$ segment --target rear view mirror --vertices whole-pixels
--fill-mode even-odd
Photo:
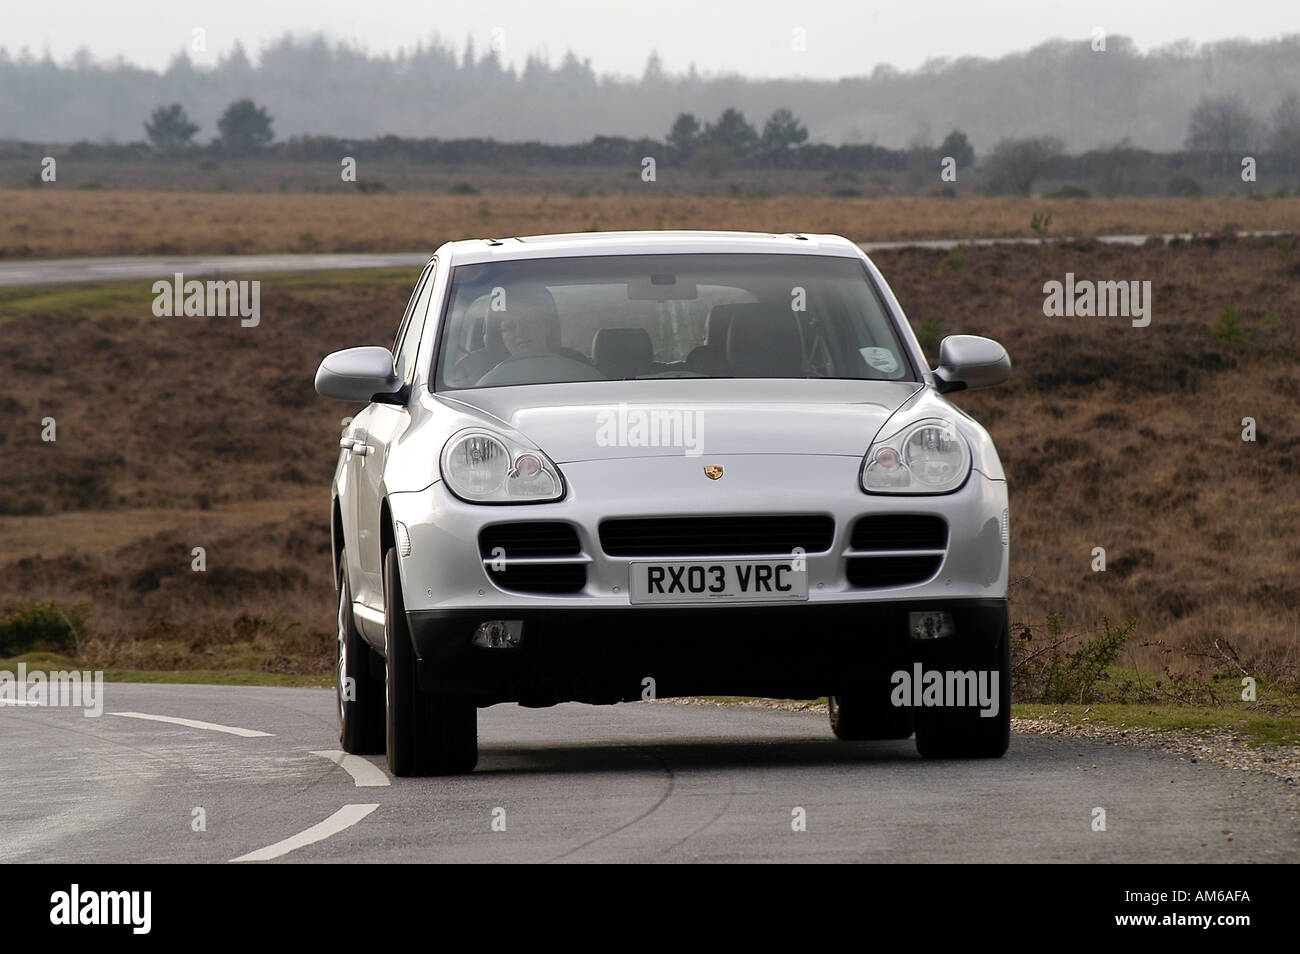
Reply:
[[[347,349],[329,354],[322,360],[315,377],[315,388],[322,396],[349,401],[369,402],[377,395],[390,395],[400,390],[402,383],[394,371],[392,354],[387,348],[371,346]]]
[[[698,289],[695,281],[680,281],[676,275],[664,273],[635,278],[628,282],[627,291],[629,300],[638,301],[671,301],[678,300],[693,301],[698,298]]]
[[[945,393],[962,390],[988,387],[1005,381],[1010,375],[1011,363],[1008,353],[998,342],[988,338],[970,335],[945,336],[940,345],[939,365],[933,372],[940,392]]]

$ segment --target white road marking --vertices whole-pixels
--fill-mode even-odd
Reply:
[[[113,712],[108,714],[118,716],[175,724],[188,727],[225,733],[247,738],[256,737],[272,737],[272,733],[176,717],[133,712]]]
[[[272,860],[295,850],[325,839],[354,825],[365,818],[380,806],[376,804],[347,804],[323,821],[295,835],[269,846],[233,859],[232,862],[258,861]]]
[[[332,750],[330,751],[314,751],[309,753],[329,759],[344,769],[353,777],[356,787],[378,787],[391,785],[390,779],[383,771],[369,761],[359,756]]]
[[[17,698],[12,699],[0,699],[0,706],[12,705],[13,706],[23,706],[36,705],[36,703],[27,699]]]

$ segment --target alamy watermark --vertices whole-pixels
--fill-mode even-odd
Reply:
[[[97,926],[107,925],[130,926],[134,935],[150,934],[152,892],[147,890],[98,891],[83,890],[79,884],[73,883],[68,891],[56,891],[51,894],[50,924],[58,926],[92,925]]]
[[[1053,280],[1043,284],[1044,299],[1043,314],[1049,317],[1131,317],[1133,327],[1147,327],[1151,320],[1151,281],[1108,281],[1076,280],[1073,272],[1067,272],[1064,282]]]
[[[185,280],[182,272],[176,272],[171,282],[164,280],[155,281],[151,289],[155,297],[151,308],[155,317],[240,317],[242,327],[256,327],[260,322],[260,280],[234,280]]]
[[[895,707],[980,707],[980,717],[995,717],[999,710],[999,689],[1000,673],[995,670],[944,671],[924,669],[921,663],[916,662],[912,671],[898,670],[891,675],[891,683],[894,687],[890,698]]]
[[[19,662],[17,674],[6,670],[0,670],[0,705],[51,707],[81,707],[86,718],[101,716],[103,711],[103,671],[28,671],[26,663]]]
[[[596,443],[603,447],[681,447],[685,456],[700,456],[703,451],[704,428],[703,413],[676,408],[649,408],[631,407],[621,402],[616,410],[604,409],[596,413]]]

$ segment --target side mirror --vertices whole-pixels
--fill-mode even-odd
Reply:
[[[371,346],[347,349],[329,354],[322,360],[315,377],[315,390],[323,396],[347,401],[370,402],[378,395],[389,395],[399,391],[403,384],[394,372],[392,353],[386,348]]]
[[[938,367],[933,370],[940,393],[987,387],[998,384],[1008,379],[1011,369],[1011,361],[1004,347],[992,339],[970,335],[955,335],[946,337],[941,341]]]

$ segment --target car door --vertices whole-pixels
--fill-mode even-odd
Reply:
[[[351,454],[356,462],[357,516],[359,548],[359,578],[364,595],[357,597],[377,611],[383,607],[380,511],[383,492],[383,476],[388,450],[409,424],[409,413],[404,405],[372,403],[353,422],[355,449]],[[412,295],[393,347],[395,373],[408,386],[414,375],[416,358],[436,266],[436,259],[423,271]]]

